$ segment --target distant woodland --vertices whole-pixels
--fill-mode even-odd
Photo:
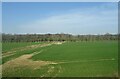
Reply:
[[[107,33],[103,35],[78,35],[64,34],[7,34],[3,33],[2,36],[2,42],[45,42],[49,41],[47,42],[58,41],[74,41],[72,42],[79,41],[97,41],[112,40],[118,40],[119,39],[118,36],[120,35],[116,34],[113,34],[115,35]]]

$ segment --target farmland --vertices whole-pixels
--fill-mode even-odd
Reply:
[[[3,66],[3,77],[87,77],[114,77],[118,76],[118,52],[118,45],[117,41],[80,41],[72,42],[68,41],[60,42],[52,41],[54,42],[34,42],[30,43],[22,42],[17,43],[11,42],[3,43],[3,52],[2,50],[3,60],[2,64]]]
[[[68,79],[73,78],[77,78],[84,79],[82,78],[99,79],[97,78],[104,79],[118,79],[120,74],[119,69],[120,62],[118,61],[120,58],[118,54],[119,52],[119,44],[120,36],[118,18],[119,11],[118,7],[119,3],[111,0],[110,2],[106,0],[105,2],[89,1],[77,1],[73,0],[59,1],[55,0],[43,1],[33,0],[13,1],[7,0],[5,1],[1,1],[1,21],[2,27],[0,33],[1,34],[0,41],[1,54],[0,61],[0,75],[4,79],[47,79],[45,78],[52,79],[57,79],[66,78]]]

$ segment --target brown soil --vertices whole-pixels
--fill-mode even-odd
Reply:
[[[4,64],[3,65],[3,69],[8,68],[6,67],[12,68],[22,66],[27,66],[33,68],[38,68],[45,65],[52,64],[58,64],[50,61],[34,61],[30,59],[31,57],[37,54],[39,54],[35,52],[35,53],[23,55],[15,59],[9,61]],[[39,53],[41,53],[40,51]]]
[[[44,47],[49,46],[53,44],[57,44],[58,45],[64,43],[62,42],[51,42],[47,44],[40,44],[34,45],[23,47],[18,48],[14,50],[12,50],[8,52],[2,54],[2,57],[6,57],[11,56],[15,54],[17,53],[15,52],[19,51],[23,51],[31,49],[34,49],[40,47]],[[17,50],[17,51],[16,51],[16,50]]]
[[[34,70],[39,69],[43,66],[49,65],[52,64],[58,64],[58,63],[50,61],[44,61],[38,60],[40,61],[34,61],[31,59],[29,58],[33,58],[31,57],[42,52],[44,50],[39,51],[41,52],[35,52],[31,54],[25,54],[17,58],[11,60],[1,65],[0,68],[2,68],[2,71],[6,73],[11,73],[13,72],[9,70],[13,70],[13,71],[17,68],[28,68]],[[53,44],[61,44],[57,42],[52,42],[54,43],[46,44],[35,45],[24,47],[24,49],[20,49],[22,52],[24,50],[28,50],[32,48],[33,50],[33,48],[42,47],[49,46]],[[14,52],[10,52],[3,54],[3,58],[4,57],[10,56],[15,54],[15,50]],[[50,73],[54,71],[54,66],[49,68],[47,73]],[[44,74],[43,76],[45,76]]]

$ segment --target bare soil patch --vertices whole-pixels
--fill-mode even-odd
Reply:
[[[44,47],[49,46],[53,44],[57,44],[58,45],[63,43],[65,42],[51,42],[47,44],[42,44],[32,45],[24,47],[21,47],[10,51],[2,54],[2,57],[6,57],[11,56],[15,54],[16,54],[17,51],[23,51],[31,49],[34,49],[40,47]]]
[[[3,65],[3,70],[6,70],[6,68],[14,68],[19,67],[22,66],[20,67],[24,66],[34,69],[38,69],[42,66],[50,64],[57,64],[57,63],[49,61],[34,61],[30,59],[33,55],[35,55],[36,52],[32,54],[29,54],[23,55],[15,59],[9,61],[4,64]]]
[[[31,57],[42,52],[44,50],[40,50],[42,51],[31,53],[33,54],[25,54],[19,57],[6,62],[7,63],[2,64],[0,67],[2,67],[2,71],[5,73],[12,73],[13,70],[13,72],[17,71],[16,68],[26,68],[34,70],[39,69],[43,66],[49,65],[52,64],[58,64],[58,63],[50,61],[44,61],[40,60],[38,61],[34,61],[30,58],[33,58]],[[22,48],[21,51],[26,50],[28,50],[32,48],[33,50],[33,48],[42,47],[49,46],[53,44],[60,44],[57,42],[52,42],[54,43],[46,44],[38,45],[34,45],[27,47],[26,46],[23,50]],[[46,75],[51,73],[54,72],[54,66],[52,67],[50,67],[47,72]],[[13,52],[7,52],[9,53],[5,53],[3,56],[3,57],[7,56],[5,57],[10,56],[15,54],[15,52],[11,53]],[[42,75],[45,76],[45,75],[46,74]]]

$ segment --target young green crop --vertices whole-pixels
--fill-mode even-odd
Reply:
[[[6,62],[18,57],[22,55],[28,54],[32,54],[34,52],[38,52],[42,50],[42,52],[35,55],[30,58],[30,60],[37,61],[51,61],[56,63],[58,64],[55,64],[44,66],[39,69],[33,70],[35,69],[30,69],[26,67],[22,68],[22,67],[17,69],[16,67],[15,70],[12,71],[9,69],[5,71],[10,71],[8,72],[3,72],[3,76],[11,76],[13,77],[17,75],[17,76],[26,77],[26,76],[29,77],[33,76],[34,77],[39,77],[43,75],[49,77],[57,76],[58,77],[114,77],[118,76],[118,42],[116,41],[96,41],[94,42],[66,42],[62,44],[54,44],[50,46],[42,47],[42,48],[40,47],[33,49],[32,48],[28,50],[22,51],[17,51],[15,55],[8,57],[3,58],[3,61]],[[49,70],[50,72],[50,67],[52,67],[54,68],[51,73],[48,73]],[[15,72],[15,71],[19,71],[20,72]]]
[[[19,43],[15,42],[5,42],[7,43],[2,43],[2,51],[3,53],[14,49],[27,46],[32,45],[39,44],[41,43],[29,42],[19,42],[21,43],[17,42]]]

